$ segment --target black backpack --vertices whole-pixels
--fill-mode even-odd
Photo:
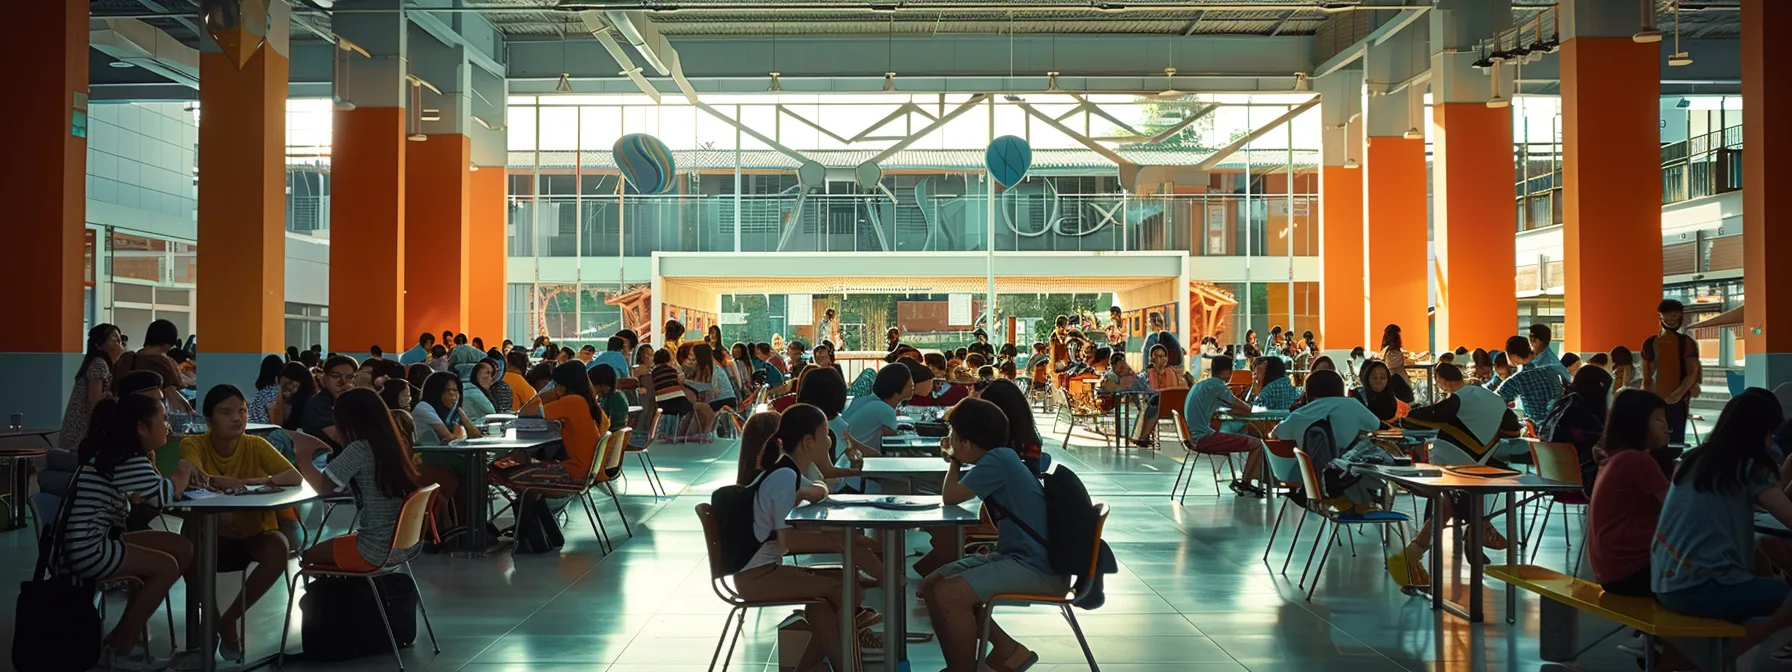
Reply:
[[[778,467],[762,473],[746,486],[734,485],[723,486],[714,492],[711,499],[712,514],[716,524],[722,565],[729,575],[739,572],[748,564],[766,540],[759,538],[754,529],[753,520],[755,501],[759,487],[770,474],[780,469],[796,469],[782,462]]]
[[[1355,443],[1340,447],[1336,441],[1329,418],[1321,418],[1311,424],[1302,432],[1300,444],[1302,451],[1306,453],[1320,479],[1324,493],[1308,493],[1308,497],[1315,500],[1341,496],[1345,490],[1360,481],[1361,477],[1340,470],[1332,465],[1333,461],[1349,452]]]
[[[397,572],[374,577],[379,597],[370,592],[367,580],[355,577],[320,577],[310,581],[305,595],[298,600],[303,616],[301,634],[304,645],[303,659],[310,661],[341,661],[360,657],[389,653],[394,640],[401,647],[408,647],[416,641],[419,597],[416,585],[408,575]],[[386,639],[385,622],[392,624],[393,640]],[[386,611],[386,621],[382,621],[379,612],[372,607],[377,603]]]
[[[1046,506],[1046,529],[1044,535],[993,501],[985,500],[984,504],[1000,518],[1013,520],[1022,530],[1046,548],[1051,569],[1055,574],[1083,577],[1088,576],[1099,516],[1085,486],[1072,470],[1062,465],[1054,465],[1052,469],[1040,475]]]

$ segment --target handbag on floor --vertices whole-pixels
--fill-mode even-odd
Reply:
[[[395,572],[375,577],[372,581],[378,589],[377,602],[392,627],[392,640],[387,639],[387,631],[378,611],[371,608],[376,604],[376,597],[371,595],[368,580],[358,577],[318,577],[309,583],[299,605],[303,615],[301,633],[304,649],[303,659],[310,661],[341,661],[365,656],[390,654],[394,640],[402,648],[415,642],[417,634],[418,593],[414,582],[408,575]]]
[[[538,496],[528,496],[518,505],[515,530],[515,554],[539,554],[555,552],[564,546],[564,538],[553,513],[546,499]]]
[[[60,554],[61,537],[73,506],[60,506],[53,525],[43,531],[39,541],[39,554],[32,578],[21,583],[15,609],[13,646],[11,660],[14,668],[23,672],[78,672],[92,668],[99,659],[102,648],[102,621],[94,601],[94,584],[72,575],[59,576],[54,574]],[[73,501],[79,486],[79,468],[71,479],[68,501]]]

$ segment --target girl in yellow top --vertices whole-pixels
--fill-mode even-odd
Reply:
[[[234,385],[220,384],[207,391],[202,407],[210,432],[184,438],[180,446],[181,460],[194,466],[198,480],[215,490],[232,491],[266,485],[295,486],[303,480],[299,472],[266,439],[246,434],[247,404],[244,395]],[[254,565],[244,585],[242,599],[219,600],[229,606],[217,621],[220,652],[227,658],[239,657],[243,646],[236,633],[245,608],[253,605],[286,571],[290,548],[286,535],[282,534],[276,514],[271,512],[243,512],[226,515],[219,520],[217,552],[220,558],[245,558]],[[188,585],[197,585],[198,562],[187,569]],[[183,525],[183,536],[196,537],[199,525]],[[198,633],[189,632],[189,645],[197,645]]]

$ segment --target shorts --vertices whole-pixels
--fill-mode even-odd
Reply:
[[[331,555],[336,568],[346,571],[359,572],[371,572],[377,569],[358,552],[358,534],[352,533],[331,538],[326,543],[330,544]]]
[[[997,552],[984,555],[970,556],[945,565],[936,572],[944,577],[961,577],[969,584],[981,602],[988,602],[994,595],[1064,596],[1069,590],[1069,584],[1065,577],[1048,574]]]
[[[1755,577],[1740,583],[1727,585],[1712,581],[1690,588],[1655,594],[1656,598],[1668,609],[1687,615],[1722,620],[1740,624],[1753,620],[1773,616],[1792,596],[1792,586],[1777,578]]]
[[[712,410],[717,412],[721,411],[724,407],[737,406],[739,402],[734,398],[728,398],[726,399],[714,400],[706,402]]]

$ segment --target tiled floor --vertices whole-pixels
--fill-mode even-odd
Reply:
[[[1079,434],[1070,449],[1051,450],[1056,460],[1077,470],[1096,496],[1114,508],[1106,533],[1122,568],[1106,582],[1107,602],[1101,609],[1078,613],[1103,670],[1110,672],[1232,671],[1539,670],[1537,598],[1521,594],[1517,625],[1505,624],[1503,585],[1488,581],[1488,624],[1475,626],[1431,612],[1420,598],[1403,596],[1387,577],[1372,533],[1357,537],[1355,558],[1348,545],[1335,549],[1312,602],[1296,586],[1307,544],[1285,575],[1280,570],[1288,547],[1285,527],[1268,562],[1261,559],[1274,512],[1273,501],[1214,495],[1204,461],[1185,504],[1172,503],[1165,497],[1182,457],[1133,451],[1120,455]],[[735,473],[734,445],[656,445],[652,451],[673,498],[653,498],[632,461],[625,506],[636,533],[607,557],[600,552],[582,515],[571,516],[565,549],[560,554],[466,560],[431,555],[413,563],[443,651],[431,655],[426,639],[402,654],[409,670],[673,672],[705,671],[726,611],[709,589],[701,532],[691,508]],[[1053,611],[1005,609],[1001,621],[1043,657],[1037,672],[1087,670],[1073,635]],[[748,619],[748,636],[735,651],[730,670],[776,672],[775,626],[783,613]],[[28,532],[0,533],[0,585],[14,586],[30,572],[36,544]],[[250,653],[268,655],[277,648],[282,596],[269,595],[251,613]],[[1630,671],[1635,662],[1615,649],[1616,638],[1592,648],[1573,668]],[[1557,514],[1537,561],[1561,569],[1570,565]],[[911,645],[912,669],[930,671],[944,667],[934,643]],[[375,657],[348,664],[290,664],[293,669],[393,669],[392,659]],[[1612,627],[1588,618],[1580,626],[1582,647]],[[159,649],[166,632],[159,614],[151,632]],[[12,645],[9,621],[0,631],[0,644]],[[917,610],[910,624],[926,630],[925,613]],[[220,589],[232,595],[235,579],[224,578]],[[612,532],[621,529],[612,512],[605,519]],[[334,517],[338,526],[349,521],[345,510]],[[1570,529],[1578,550],[1579,521]]]

